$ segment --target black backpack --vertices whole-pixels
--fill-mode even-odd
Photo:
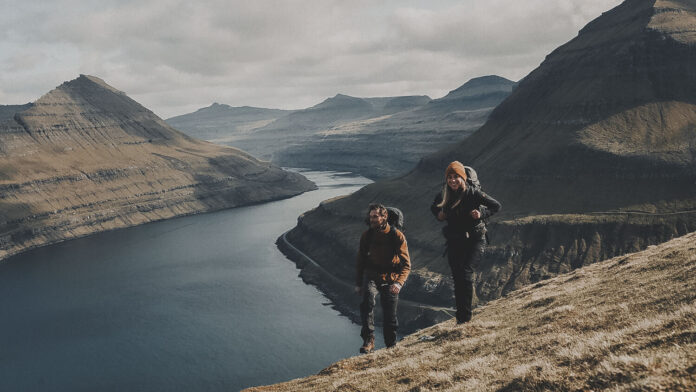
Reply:
[[[482,188],[476,172],[472,167],[468,166],[464,166],[467,177],[466,182],[468,187],[470,187],[475,190],[481,190]],[[487,230],[488,222],[488,218],[483,219],[486,241],[490,245],[490,237]],[[484,206],[480,206],[480,208],[487,208]]]
[[[401,210],[395,207],[385,207],[388,213],[387,222],[390,226],[394,227],[403,232],[404,230],[404,216]]]
[[[481,190],[481,185],[478,179],[477,173],[476,172],[472,167],[468,166],[464,166],[467,177],[466,182],[467,183],[467,187],[470,187],[476,190]]]

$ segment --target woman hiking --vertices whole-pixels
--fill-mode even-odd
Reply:
[[[447,248],[448,262],[451,269],[455,287],[456,319],[458,324],[470,321],[472,317],[473,285],[473,279],[474,267],[478,265],[480,257],[485,248],[486,243],[485,234],[487,229],[483,220],[491,216],[500,210],[501,204],[480,190],[466,184],[467,175],[464,165],[458,161],[454,161],[447,166],[445,173],[446,182],[442,191],[436,197],[431,207],[432,214],[440,221],[447,221],[447,225],[443,229],[443,233],[447,241]]]

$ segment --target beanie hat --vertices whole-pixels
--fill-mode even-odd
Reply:
[[[464,180],[468,179],[467,178],[467,177],[464,165],[458,161],[454,161],[450,163],[446,169],[445,176],[446,177],[450,174],[456,174],[462,178]]]

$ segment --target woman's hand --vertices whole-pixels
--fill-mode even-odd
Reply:
[[[472,218],[477,220],[481,218],[481,212],[478,210],[472,210],[470,213],[470,214]]]
[[[442,221],[446,219],[446,216],[444,212],[440,211],[437,216],[437,219],[440,221]]]

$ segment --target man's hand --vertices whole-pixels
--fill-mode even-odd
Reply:
[[[444,212],[440,211],[437,216],[437,219],[440,221],[442,221],[446,219],[446,216]]]
[[[397,284],[392,284],[389,289],[391,294],[397,294],[400,292],[401,286]]]
[[[356,295],[361,296],[362,294],[362,287],[360,286],[354,286],[354,293],[355,291]]]
[[[478,210],[472,210],[470,213],[471,217],[474,219],[480,219],[481,217],[482,216],[480,211]]]

